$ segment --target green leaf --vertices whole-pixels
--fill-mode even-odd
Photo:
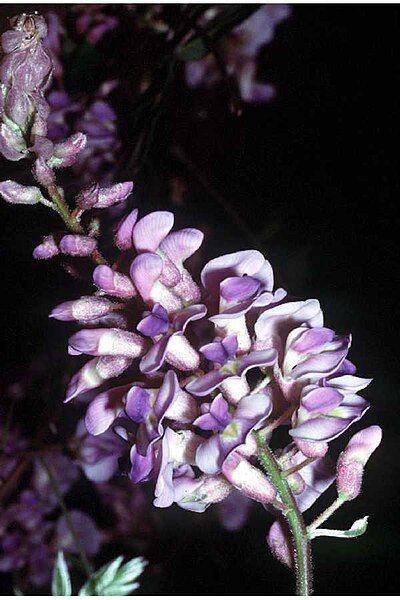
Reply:
[[[109,596],[119,596],[128,595],[140,586],[136,581],[143,571],[147,563],[144,559],[140,557],[132,559],[122,566],[123,556],[120,556],[101,568],[84,584],[79,593],[80,596],[98,595]]]
[[[346,530],[320,529],[310,532],[310,539],[317,537],[328,537],[349,538],[353,538],[358,537],[364,534],[367,528],[368,522],[368,516],[365,517],[354,522],[350,529]]]
[[[56,561],[53,572],[52,585],[52,596],[71,596],[72,594],[71,583],[68,568],[64,556],[63,552],[59,552]]]

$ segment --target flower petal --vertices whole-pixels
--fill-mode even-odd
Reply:
[[[174,217],[173,213],[166,211],[156,211],[147,215],[138,221],[135,226],[132,233],[133,243],[138,252],[155,252],[158,248],[162,240],[166,237],[173,226],[174,222]]]

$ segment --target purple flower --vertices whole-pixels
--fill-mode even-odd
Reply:
[[[84,421],[82,419],[78,424],[76,432],[76,452],[77,454],[76,463],[81,466],[87,478],[95,482],[102,482],[107,481],[117,472],[118,466],[118,460],[122,454],[125,448],[124,442],[114,432],[110,430],[95,436],[87,433]]]
[[[61,551],[78,554],[82,547],[87,556],[92,556],[96,555],[100,548],[102,541],[102,536],[95,523],[91,517],[79,510],[71,510],[69,513],[69,518],[73,525],[74,531],[79,539],[81,548],[77,546],[76,541],[72,535],[69,524],[64,516],[60,516],[57,522],[56,531],[56,542],[58,550]]]
[[[140,363],[140,369],[143,373],[150,374],[159,370],[163,365],[165,360],[170,364],[182,371],[194,370],[199,367],[200,359],[199,354],[191,345],[184,334],[187,326],[191,321],[195,321],[204,317],[207,309],[204,305],[194,305],[178,311],[170,324],[168,320],[168,314],[164,307],[159,304],[155,304],[151,313],[146,313],[144,318],[138,325],[138,330],[155,338],[161,335],[142,359]]]
[[[197,404],[194,399],[180,388],[177,378],[173,371],[168,371],[159,390],[147,389],[134,385],[126,395],[125,411],[128,417],[137,425],[136,442],[131,451],[131,459],[132,467],[130,476],[133,483],[147,479],[155,466],[156,455],[161,450],[155,446],[164,435],[164,419],[183,424],[192,422],[198,414]]]
[[[218,387],[222,389],[225,393],[229,394],[228,400],[236,404],[240,398],[243,390],[249,389],[245,375],[250,369],[257,368],[263,369],[273,366],[276,361],[276,350],[262,350],[260,351],[254,351],[240,357],[228,360],[220,367],[216,366],[213,370],[192,380],[186,385],[186,389],[191,393],[198,396],[206,396]]]
[[[292,427],[289,432],[295,440],[299,439],[314,442],[328,442],[335,438],[345,431],[351,424],[360,419],[369,407],[369,403],[359,396],[351,393],[342,394],[335,388],[312,385],[304,387],[301,395],[299,408],[293,416]]]
[[[219,301],[219,308],[218,313],[209,319],[216,325],[216,333],[220,336],[237,335],[239,352],[247,352],[251,346],[251,341],[246,316],[250,311],[282,300],[287,293],[280,289],[273,293],[273,274],[271,265],[259,251],[243,251],[212,259],[204,268],[201,275],[203,284],[209,294],[209,300],[212,306],[216,307]]]
[[[224,60],[225,59],[227,72],[237,79],[242,99],[247,102],[268,102],[274,97],[275,91],[273,85],[257,82],[257,54],[262,46],[272,41],[276,27],[290,15],[290,8],[286,5],[264,5],[234,29],[226,39]],[[186,62],[186,81],[189,87],[194,88],[203,87],[210,88],[220,81],[220,77],[218,67],[213,56],[209,54],[200,60]]]
[[[131,266],[131,276],[144,301],[151,304],[159,302],[170,312],[178,310],[189,304],[197,303],[200,299],[200,292],[199,288],[183,265],[184,261],[192,255],[201,245],[204,235],[196,229],[186,229],[170,233],[174,220],[173,214],[165,211],[156,211],[141,219],[135,224],[132,230],[133,245],[140,254],[133,262]]]
[[[221,472],[227,458],[233,450],[239,450],[242,445],[251,444],[251,433],[253,429],[261,425],[268,417],[272,410],[272,405],[271,396],[268,392],[264,394],[256,394],[247,396],[241,399],[233,411],[229,422],[223,429],[219,419],[216,425],[216,432],[199,447],[196,454],[196,464],[204,473],[213,475]],[[208,429],[210,421],[205,423]],[[210,406],[210,414],[214,410]]]

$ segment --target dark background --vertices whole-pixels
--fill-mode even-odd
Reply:
[[[351,331],[354,337],[350,357],[357,365],[361,376],[375,377],[365,395],[373,404],[363,421],[363,426],[379,422],[384,430],[384,440],[368,466],[362,496],[342,509],[331,521],[332,527],[348,527],[355,519],[370,514],[368,532],[359,540],[317,539],[314,544],[315,590],[316,594],[398,594],[397,560],[400,549],[398,488],[400,455],[398,369],[399,339],[398,283],[399,265],[399,158],[398,154],[399,122],[400,7],[385,5],[295,5],[290,19],[279,27],[275,41],[262,51],[260,74],[277,85],[277,100],[270,105],[246,107],[241,119],[233,117],[222,103],[210,108],[213,125],[176,123],[180,144],[205,175],[211,187],[221,194],[255,235],[276,270],[278,283],[299,297],[319,297],[324,310],[326,324],[343,333]],[[292,576],[269,556],[264,539],[272,518],[256,508],[247,527],[238,533],[225,533],[216,521],[170,509],[158,515],[160,534],[154,541],[151,558],[164,566],[156,594],[291,594],[293,586]],[[30,252],[41,236],[52,229],[44,207],[16,207],[0,204],[0,232],[2,299],[2,378],[12,382],[39,350],[49,353],[49,368],[66,368],[59,363],[60,349],[65,348],[66,332],[61,325],[47,322],[47,313],[57,303],[82,292],[59,268],[33,262]],[[197,178],[187,178],[191,189],[183,207],[175,209],[181,222],[212,231],[206,257],[247,247],[251,243]],[[142,210],[167,207],[165,198],[148,197],[150,186],[138,183],[137,197]],[[175,124],[163,119],[157,135],[162,149]],[[186,170],[169,159],[163,164],[164,171]],[[183,106],[192,96],[177,93]],[[11,176],[3,162],[1,180]]]

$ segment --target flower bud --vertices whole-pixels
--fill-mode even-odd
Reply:
[[[86,256],[90,256],[97,246],[97,242],[95,239],[88,236],[81,235],[75,234],[77,235],[68,234],[63,237],[60,242],[59,247],[62,253],[72,256],[78,256],[82,257]]]
[[[77,206],[83,210],[87,210],[92,208],[98,200],[99,192],[99,184],[95,183],[81,190],[77,196],[76,201]]]
[[[226,499],[232,490],[232,486],[223,475],[217,475],[213,476],[203,475],[198,478],[186,477],[177,477],[174,481],[174,500],[182,508],[196,512],[204,512],[209,505],[221,502]]]
[[[242,456],[235,451],[230,453],[223,463],[222,470],[227,479],[246,496],[254,500],[264,504],[273,502],[276,497],[276,491],[265,474],[253,466]]]
[[[79,132],[72,135],[63,142],[54,145],[54,149],[52,157],[48,161],[48,165],[52,168],[61,168],[73,165],[76,161],[80,152],[85,148],[87,141],[86,136],[82,133]]]
[[[53,234],[52,234],[45,237],[39,245],[34,249],[33,254],[34,259],[43,260],[49,259],[59,254],[59,250],[57,241]]]
[[[68,386],[66,394],[65,402],[69,401],[73,398],[87,391],[94,389],[102,384],[109,379],[121,375],[130,365],[133,359],[123,356],[101,356],[91,360],[82,367],[72,378]]]
[[[272,525],[267,536],[267,541],[272,553],[278,561],[290,568],[293,568],[294,561],[293,558],[293,549],[290,537],[289,527],[281,520],[277,520]]]
[[[14,161],[22,160],[28,153],[26,143],[23,136],[18,128],[13,129],[4,123],[0,127],[0,152],[7,160]]]
[[[121,330],[114,328],[107,329],[85,329],[78,332],[71,336],[69,340],[69,352],[74,355],[79,354],[88,354],[96,356],[126,356],[131,358],[135,358],[143,354],[148,346],[146,340],[139,335],[129,331]]]
[[[3,197],[5,201],[15,204],[35,204],[43,200],[43,196],[38,188],[34,186],[25,186],[10,180],[0,182],[0,193]]]
[[[97,201],[94,205],[94,208],[107,208],[126,199],[132,191],[133,187],[133,182],[129,181],[126,182],[118,183],[108,187],[100,188]]]
[[[39,183],[45,187],[49,187],[55,184],[56,178],[54,171],[48,166],[44,158],[39,157],[36,160],[32,169],[32,173],[35,178]]]
[[[337,489],[339,494],[345,496],[347,500],[352,500],[360,494],[364,470],[366,464],[372,454],[380,444],[382,437],[382,429],[378,426],[371,426],[353,435],[344,451],[340,455],[337,464],[337,481],[336,479]]]
[[[51,318],[62,321],[72,321],[76,320],[81,321],[87,321],[101,317],[107,314],[113,310],[113,303],[106,298],[93,296],[84,296],[77,300],[64,302],[54,308],[50,315]]]
[[[133,297],[137,294],[135,288],[130,278],[122,273],[117,272],[105,265],[100,265],[93,271],[93,280],[96,286],[108,294],[122,298],[128,299]]]

